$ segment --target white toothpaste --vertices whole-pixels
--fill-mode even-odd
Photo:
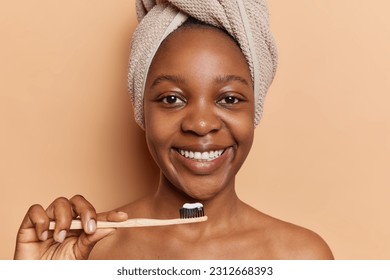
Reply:
[[[190,209],[203,208],[203,204],[199,203],[185,203],[183,206],[183,208],[188,209]]]

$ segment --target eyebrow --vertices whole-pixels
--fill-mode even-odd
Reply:
[[[217,77],[216,76],[215,82],[219,84],[228,83],[228,82],[237,81],[245,85],[249,86],[250,84],[246,79],[240,76],[236,75],[222,75]]]
[[[171,82],[179,84],[184,84],[187,82],[186,81],[182,76],[178,75],[159,75],[153,82],[151,86],[152,88],[161,83],[165,81]],[[251,85],[250,84],[246,79],[240,76],[236,75],[219,75],[221,76],[217,76],[214,80],[214,82],[218,84],[222,84],[234,81],[237,81],[247,86]]]
[[[181,84],[185,84],[186,82],[186,81],[183,77],[176,75],[159,75],[153,82],[151,86],[152,88],[161,83],[165,81],[169,81],[175,83]]]

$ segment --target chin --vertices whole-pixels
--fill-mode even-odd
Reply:
[[[185,192],[186,195],[197,201],[207,201],[211,200],[218,195],[216,194],[218,193],[189,193]]]
[[[192,184],[192,186],[188,187],[180,187],[179,189],[186,195],[197,201],[204,201],[211,200],[220,194],[225,189],[220,186],[210,187],[211,185],[204,182],[198,182],[200,183],[196,185]]]

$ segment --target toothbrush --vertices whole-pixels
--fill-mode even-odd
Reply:
[[[137,218],[129,219],[125,221],[119,222],[97,221],[97,228],[117,228],[136,227],[140,227],[163,226],[170,225],[185,224],[201,222],[207,221],[207,216],[205,216],[204,211],[203,205],[200,203],[185,203],[179,211],[180,214],[180,218],[170,219],[157,219]],[[75,219],[77,220],[72,220],[70,228],[72,230],[81,229],[83,228],[80,219]],[[55,221],[51,221],[49,226],[49,230],[55,230]]]

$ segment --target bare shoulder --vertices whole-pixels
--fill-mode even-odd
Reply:
[[[308,229],[299,226],[284,222],[281,223],[278,235],[284,239],[280,244],[279,250],[280,259],[288,259],[311,260],[325,260],[334,258],[331,250],[328,245],[321,236],[314,232]]]
[[[267,247],[269,253],[268,257],[273,259],[308,260],[323,260],[334,259],[332,252],[328,245],[321,236],[311,230],[286,222],[256,211],[257,212],[256,225],[259,239],[266,240],[266,243],[262,243]]]

